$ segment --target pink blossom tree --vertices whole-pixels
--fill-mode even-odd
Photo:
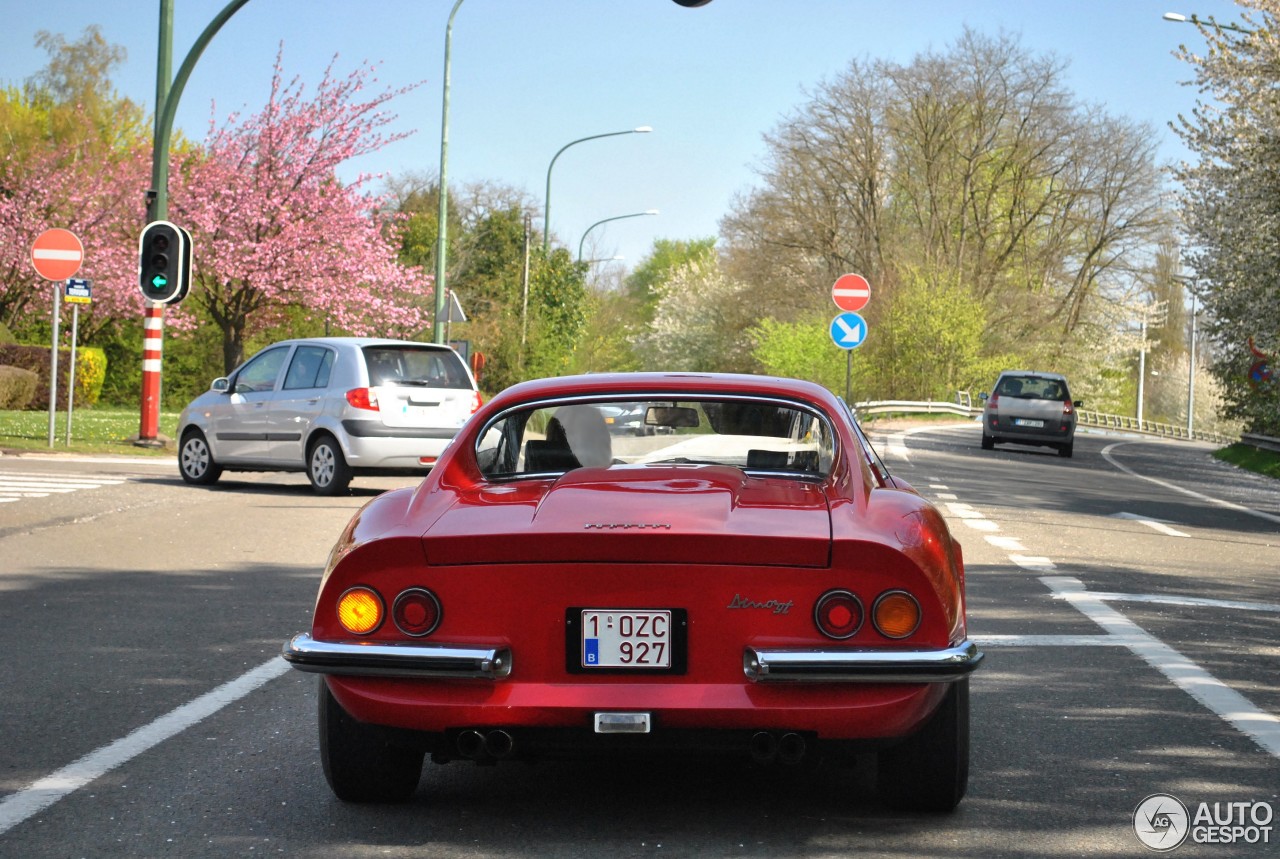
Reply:
[[[48,316],[51,285],[36,274],[29,259],[33,240],[46,229],[59,226],[75,233],[84,245],[85,261],[78,275],[94,282],[94,302],[81,313],[81,331],[85,340],[114,319],[140,313],[140,296],[137,286],[137,234],[142,221],[149,153],[140,147],[106,157],[83,141],[52,142],[21,154],[7,153],[0,168],[3,179],[0,197],[0,320],[14,330],[28,327],[32,316]]]
[[[228,371],[243,360],[245,339],[285,320],[287,311],[300,309],[307,318],[327,320],[340,330],[360,335],[409,336],[426,327],[432,302],[429,277],[419,268],[399,265],[381,199],[362,190],[369,175],[344,185],[335,174],[339,165],[407,136],[385,131],[395,117],[384,109],[387,102],[413,86],[365,97],[362,92],[374,81],[373,68],[365,64],[344,79],[334,78],[332,63],[311,98],[297,78],[286,85],[279,56],[266,108],[243,122],[233,114],[221,129],[212,129],[204,148],[176,161],[170,185],[170,218],[193,234],[193,283],[188,299],[170,313],[171,325],[182,330],[207,319],[222,332],[224,366]]]

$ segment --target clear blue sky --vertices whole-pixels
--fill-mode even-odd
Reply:
[[[1199,0],[1184,8],[1174,0],[720,0],[698,9],[683,9],[670,0],[464,0],[453,30],[449,182],[492,181],[524,189],[541,205],[548,163],[558,149],[575,138],[647,125],[655,131],[580,143],[556,162],[551,193],[551,232],[575,253],[584,231],[597,220],[657,208],[661,215],[616,221],[592,230],[587,256],[624,255],[628,269],[645,257],[655,239],[714,236],[735,195],[751,187],[763,152],[762,135],[805,99],[804,91],[842,72],[853,58],[884,58],[905,63],[922,50],[945,48],[967,25],[982,32],[1017,34],[1027,48],[1068,61],[1067,82],[1081,99],[1156,127],[1168,161],[1186,154],[1166,123],[1195,103],[1187,67],[1169,54],[1179,44],[1202,45],[1195,27],[1161,20],[1167,10],[1237,21],[1241,8],[1225,0]],[[334,55],[343,75],[363,60],[380,63],[380,80],[392,87],[425,80],[419,89],[393,102],[399,128],[417,133],[359,162],[359,171],[396,173],[438,171],[444,31],[453,0],[251,0],[219,33],[199,61],[182,98],[176,123],[190,137],[203,140],[211,115],[221,122],[229,111],[255,112],[265,103],[277,50],[283,42],[285,70],[314,85]],[[100,24],[107,39],[128,49],[128,60],[114,79],[119,92],[153,109],[159,0],[0,0],[0,84],[18,84],[45,64],[48,56],[34,47],[35,32],[48,29],[74,41],[87,25]],[[201,31],[225,4],[224,0],[175,0],[174,70]]]

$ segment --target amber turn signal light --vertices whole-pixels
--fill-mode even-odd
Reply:
[[[349,589],[338,599],[337,610],[339,622],[348,632],[358,635],[366,635],[376,630],[382,622],[384,611],[382,600],[376,592],[367,587],[360,586]]]
[[[920,606],[914,597],[904,591],[897,590],[885,592],[878,597],[873,607],[872,616],[873,625],[884,636],[894,639],[900,639],[909,636],[918,628],[921,618]]]

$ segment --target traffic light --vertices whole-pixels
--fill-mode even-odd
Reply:
[[[150,301],[165,304],[179,303],[186,295],[189,288],[191,258],[191,239],[186,230],[167,221],[157,221],[148,225],[141,234],[139,244],[139,284],[143,297]]]

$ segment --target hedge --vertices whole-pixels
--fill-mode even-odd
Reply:
[[[0,409],[8,410],[13,409],[21,410],[29,408],[34,399],[37,386],[37,374],[23,368],[5,365],[0,365]]]
[[[49,404],[50,348],[46,346],[0,344],[0,365],[7,365],[33,371],[37,376],[35,394],[26,408],[36,410],[46,410]],[[76,384],[75,407],[91,407],[97,403],[105,379],[107,362],[102,348],[82,346],[77,349]],[[66,409],[70,364],[70,348],[59,348],[58,409]]]

